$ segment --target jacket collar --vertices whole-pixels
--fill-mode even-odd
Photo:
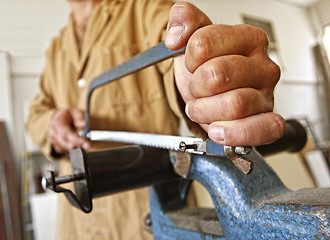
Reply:
[[[85,66],[87,62],[90,51],[93,45],[100,35],[105,26],[108,22],[112,13],[114,8],[125,0],[103,0],[94,10],[90,18],[86,31],[82,48],[80,54],[79,53],[78,45],[76,39],[74,29],[74,23],[72,13],[70,16],[69,22],[63,38],[64,48],[68,52],[67,56],[71,61],[73,65],[76,69],[78,74],[77,75],[78,80],[82,76]]]

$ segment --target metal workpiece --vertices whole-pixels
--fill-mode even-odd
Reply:
[[[159,198],[161,194],[156,188],[150,188],[149,192],[153,232],[155,240],[172,239],[190,240],[195,239],[321,239],[330,239],[330,189],[306,189],[295,191],[288,190],[263,159],[259,153],[254,150],[246,158],[254,161],[254,171],[247,175],[239,171],[231,162],[219,157],[192,155],[190,168],[187,178],[196,180],[202,184],[210,194],[214,204],[215,210],[191,209],[188,205],[177,208],[164,210],[162,203]],[[198,218],[192,218],[190,213],[198,211]],[[220,222],[215,222],[215,214]],[[179,223],[178,218],[184,222]],[[171,188],[170,183],[166,187]],[[179,217],[176,213],[180,213]]]
[[[225,154],[234,164],[239,170],[246,174],[250,174],[252,172],[253,168],[253,162],[243,156],[248,154],[253,150],[250,147],[246,149],[242,147],[238,147],[224,146],[224,150]],[[239,154],[236,153],[238,152]]]
[[[191,165],[191,154],[183,152],[171,151],[169,152],[170,158],[170,160],[173,166],[174,171],[180,176],[184,178],[186,178],[188,173],[189,173]]]
[[[210,156],[218,156],[222,157],[224,156],[231,160],[238,169],[245,174],[250,174],[253,169],[253,162],[249,160],[247,160],[244,156],[250,154],[252,150],[252,147],[248,146],[235,146],[237,147],[221,145],[214,142],[209,139],[208,139],[204,141],[194,141],[193,144],[189,145],[189,149],[194,149],[194,151],[203,153]],[[188,149],[186,145],[182,144],[183,145],[182,149],[184,150]]]

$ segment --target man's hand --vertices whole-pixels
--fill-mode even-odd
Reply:
[[[84,127],[84,115],[82,111],[78,109],[61,109],[56,112],[51,121],[49,132],[49,137],[53,148],[57,155],[61,155],[66,153],[75,148],[80,147],[87,149],[90,148],[90,142],[83,138],[78,135],[75,130],[80,129]]]
[[[170,15],[165,43],[169,49],[175,50],[187,45],[186,54],[175,59],[175,68],[176,84],[181,95],[186,104],[186,114],[193,121],[197,122],[208,134],[211,139],[217,143],[234,146],[241,145],[258,145],[271,143],[282,135],[285,129],[285,122],[282,117],[272,112],[274,103],[273,90],[279,79],[280,75],[279,67],[269,59],[267,53],[268,39],[266,35],[261,29],[246,25],[227,26],[223,25],[213,25],[207,16],[197,8],[189,3],[179,2],[173,6]]]

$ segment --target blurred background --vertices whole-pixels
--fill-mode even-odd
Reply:
[[[285,118],[294,118],[299,120],[308,130],[309,142],[300,154],[280,153],[266,159],[287,186],[293,190],[308,187],[330,187],[329,166],[330,138],[330,74],[329,70],[330,48],[330,0],[202,0],[192,0],[191,2],[208,14],[214,23],[229,24],[246,23],[263,28],[270,38],[269,55],[282,69],[281,79],[275,90],[275,110]],[[0,135],[0,186],[1,190],[0,207],[0,239],[56,239],[56,195],[43,191],[40,184],[41,178],[47,169],[57,169],[56,163],[49,161],[31,144],[24,131],[24,123],[30,102],[38,91],[39,79],[44,63],[44,54],[51,40],[68,21],[69,11],[66,1],[40,0],[0,0]],[[209,197],[203,188],[197,184],[193,186],[200,192],[198,202],[200,206],[212,207]],[[188,135],[183,125],[181,134]]]

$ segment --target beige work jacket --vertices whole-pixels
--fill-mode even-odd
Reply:
[[[84,110],[87,87],[93,78],[105,71],[119,64],[140,52],[155,45],[163,39],[170,8],[173,3],[169,0],[104,0],[93,12],[88,26],[80,55],[75,37],[72,16],[67,25],[53,41],[47,53],[46,65],[40,82],[40,92],[34,100],[31,106],[27,124],[27,129],[34,143],[41,148],[44,153],[49,156],[51,148],[48,136],[50,121],[54,113],[60,108],[79,108]],[[172,59],[151,67],[95,90],[92,96],[91,105],[91,129],[99,129],[157,133],[174,135],[178,134],[179,118],[185,118],[183,111],[184,107],[175,88]],[[149,211],[147,193],[146,189],[140,189],[93,200],[93,211],[89,214],[85,214],[72,207],[63,196],[60,197],[58,209],[58,239],[62,240],[105,239],[117,240],[134,239],[139,240],[152,238],[151,234],[145,231],[143,225],[143,218]],[[71,173],[69,161],[61,161],[61,175]],[[95,143],[92,149],[98,149],[110,146],[103,143]]]

